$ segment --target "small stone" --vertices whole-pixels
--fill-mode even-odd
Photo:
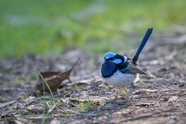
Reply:
[[[180,89],[181,88],[185,86],[184,85],[186,84],[183,83],[179,84]]]
[[[164,97],[164,101],[168,101],[170,99],[168,97]]]

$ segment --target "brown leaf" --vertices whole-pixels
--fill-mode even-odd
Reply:
[[[67,71],[62,73],[58,71],[54,71],[40,72],[40,73],[45,80],[49,86],[52,92],[56,91],[60,86],[63,81],[67,79],[71,82],[70,77],[69,77],[71,72],[77,63],[78,63],[79,59],[78,59],[71,69]],[[39,74],[38,78],[38,82],[36,86],[41,92],[46,91],[44,92],[49,92],[49,90],[47,86]]]
[[[97,105],[101,105],[101,102],[97,100],[91,100],[90,102],[93,104]]]

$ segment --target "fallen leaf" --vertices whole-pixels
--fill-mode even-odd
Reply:
[[[97,105],[101,105],[101,102],[97,100],[90,100],[91,103]]]
[[[27,119],[19,114],[14,115],[15,118],[14,123],[17,124],[31,124],[30,120]]]
[[[31,105],[26,108],[29,112],[40,113],[44,111],[48,111],[49,108],[45,105],[41,103],[33,105]]]
[[[11,100],[13,101],[9,101],[4,103],[0,103],[0,108],[2,108],[6,106],[8,106],[16,102],[14,101],[16,100]]]
[[[58,119],[54,118],[50,123],[51,124],[60,124],[60,121]]]
[[[67,71],[62,73],[58,71],[54,72],[50,71],[44,72],[40,72],[40,75],[38,77],[38,81],[36,85],[36,86],[38,89],[39,90],[42,92],[45,91],[43,92],[48,92],[50,91],[45,83],[42,78],[43,77],[50,88],[52,92],[56,91],[60,86],[63,81],[67,79],[71,82],[70,77],[71,72],[77,63],[78,63],[79,59],[78,59],[71,69]]]
[[[75,102],[80,103],[78,102],[83,102],[88,101],[86,99],[74,98],[69,98],[69,101],[75,103]]]
[[[175,102],[178,100],[178,96],[172,96],[168,101],[168,103]]]
[[[148,102],[147,102],[140,102],[134,105],[139,106],[145,107],[152,106],[154,105],[154,103]]]

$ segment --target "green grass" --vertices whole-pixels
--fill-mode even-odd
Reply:
[[[82,112],[88,112],[92,110],[96,109],[96,105],[95,105],[88,100],[87,101],[81,102],[79,103],[77,107],[77,111]]]
[[[5,58],[9,57],[18,58],[30,53],[45,55],[52,54],[60,54],[60,52],[70,48],[76,47],[94,54],[109,51],[116,51],[119,49],[127,50],[132,48],[135,43],[140,41],[144,33],[148,27],[154,27],[154,34],[161,33],[170,33],[172,25],[176,24],[186,26],[186,16],[185,1],[183,0],[176,1],[172,0],[160,0],[156,1],[150,0],[143,0],[139,1],[135,0],[120,0],[114,1],[110,0],[106,1],[92,0],[78,0],[78,2],[73,0],[59,0],[51,1],[53,0],[25,1],[19,0],[13,1],[1,0],[0,3],[0,58]],[[138,34],[135,40],[131,42],[130,33]]]

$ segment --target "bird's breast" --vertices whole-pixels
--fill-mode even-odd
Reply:
[[[113,63],[108,61],[104,61],[106,62],[102,65],[101,73],[104,78],[106,78],[112,76],[117,70],[116,64]]]
[[[115,87],[119,87],[118,88],[130,86],[130,85],[138,80],[138,76],[134,74],[131,74],[123,73],[118,70],[112,75],[112,76],[104,78],[107,83]]]

